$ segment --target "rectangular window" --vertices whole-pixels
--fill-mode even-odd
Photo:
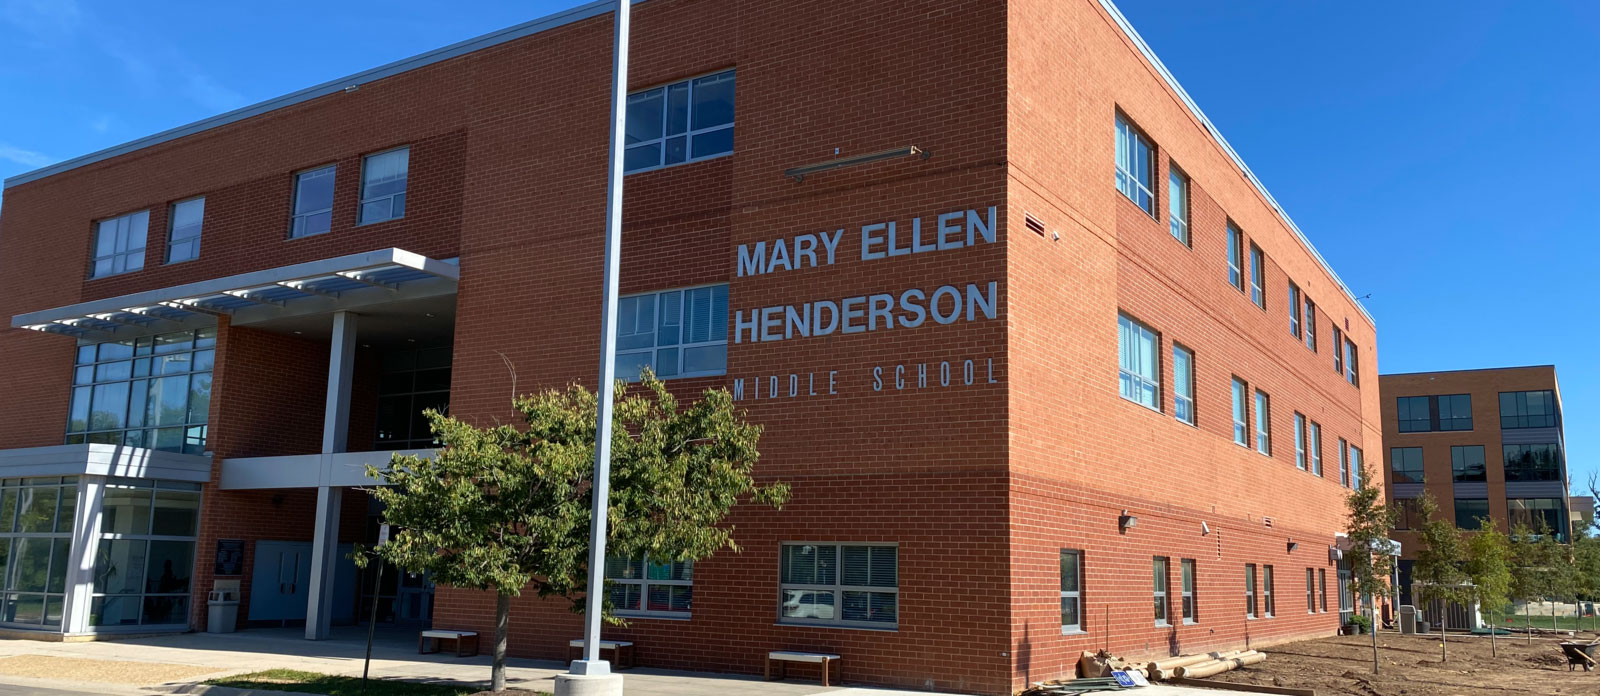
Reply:
[[[196,259],[199,255],[204,213],[205,197],[199,197],[175,203],[171,207],[166,262],[170,264]]]
[[[1081,588],[1082,584],[1081,551],[1064,549],[1060,553],[1060,576],[1061,628],[1063,634],[1082,632],[1082,603]]]
[[[1340,473],[1341,486],[1350,487],[1350,483],[1348,461],[1348,448],[1347,441],[1343,438],[1338,438],[1336,443]]]
[[[1196,421],[1194,394],[1195,386],[1193,353],[1174,342],[1173,351],[1175,393],[1175,418],[1190,425],[1195,425]]]
[[[1322,448],[1321,429],[1320,424],[1311,421],[1310,428],[1311,472],[1318,476],[1323,476],[1322,457]]]
[[[1289,292],[1288,303],[1290,319],[1290,333],[1299,339],[1302,335],[1302,313],[1303,309],[1300,290],[1292,281],[1288,283]]]
[[[1263,566],[1263,588],[1262,586],[1264,616],[1271,619],[1275,614],[1274,583],[1274,567],[1270,565]]]
[[[1169,559],[1165,557],[1153,557],[1153,591],[1155,624],[1159,626],[1168,625],[1168,569]]]
[[[1562,500],[1558,498],[1532,498],[1530,499],[1508,499],[1508,521],[1513,526],[1520,524],[1537,533],[1557,533],[1559,541],[1565,541],[1565,536],[1562,532],[1566,527],[1562,518]]]
[[[216,337],[215,327],[77,347],[65,444],[100,443],[196,454],[205,452]]]
[[[1396,447],[1391,449],[1391,470],[1393,483],[1424,483],[1423,456],[1423,449],[1419,447]]]
[[[1457,528],[1465,530],[1475,530],[1483,528],[1480,521],[1489,516],[1489,508],[1488,501],[1484,499],[1465,499],[1457,498],[1454,502],[1455,523]]]
[[[729,70],[715,74],[631,93],[627,101],[624,166],[626,172],[631,173],[711,158],[731,153],[733,149],[735,103],[735,70]]]
[[[1142,404],[1152,409],[1160,411],[1159,372],[1159,337],[1149,327],[1124,315],[1119,315],[1119,334],[1120,392],[1123,398]]]
[[[1265,270],[1264,255],[1260,248],[1252,244],[1250,250],[1251,296],[1253,302],[1265,310],[1264,278]]]
[[[1235,443],[1245,447],[1249,447],[1247,418],[1247,408],[1248,390],[1246,384],[1235,376],[1232,382],[1232,403],[1234,438]]]
[[[89,610],[91,626],[171,626],[189,623],[191,586],[201,505],[201,485],[196,483],[110,477],[103,490],[101,524],[97,538],[97,568],[129,571],[95,573]]]
[[[1359,386],[1358,350],[1354,342],[1346,339],[1344,346],[1346,371],[1345,376],[1348,383],[1355,386]]]
[[[1559,444],[1531,444],[1503,445],[1503,456],[1505,480],[1509,482],[1536,481],[1561,481],[1562,458]]]
[[[149,211],[140,211],[97,222],[90,278],[99,278],[142,269],[148,232]]]
[[[1398,397],[1396,401],[1397,405],[1397,415],[1399,432],[1427,432],[1432,430],[1433,426],[1431,402],[1429,397],[1423,396],[1415,397]]]
[[[1119,113],[1116,118],[1116,180],[1118,190],[1149,214],[1154,215],[1153,177],[1154,167],[1154,148],[1146,138],[1126,119]]]
[[[662,379],[726,374],[728,303],[728,284],[711,286],[648,293],[620,298],[618,306],[616,373],[621,378],[636,380],[646,366]]]
[[[1344,342],[1341,331],[1336,325],[1332,330],[1332,343],[1335,372],[1340,375],[1344,375],[1344,369],[1343,346]]]
[[[1312,568],[1307,568],[1305,575],[1306,598],[1308,610],[1308,614],[1314,614],[1316,611],[1314,573]]]
[[[1318,349],[1316,337],[1316,308],[1312,300],[1309,297],[1305,299],[1305,319],[1304,323],[1305,337],[1305,345],[1315,353]]]
[[[1256,568],[1254,564],[1245,564],[1246,572],[1245,583],[1246,616],[1251,619],[1256,618],[1257,614],[1256,587]]]
[[[0,626],[59,630],[62,624],[73,541],[73,525],[79,505],[78,477],[5,478],[0,488],[0,588],[6,590],[4,612],[0,614]]]
[[[1437,429],[1441,431],[1469,431],[1473,429],[1471,394],[1459,394],[1440,396],[1436,397],[1438,418]]]
[[[1294,435],[1296,455],[1296,462],[1297,468],[1303,471],[1307,469],[1306,442],[1306,418],[1301,414],[1297,412],[1294,415]]]
[[[366,224],[404,217],[409,159],[409,147],[404,147],[368,156],[363,161],[359,224]]]
[[[1486,482],[1486,472],[1485,449],[1480,444],[1471,446],[1452,446],[1451,450],[1452,464],[1452,478],[1454,482]]]
[[[1189,180],[1174,167],[1169,169],[1169,225],[1172,236],[1187,247],[1190,243],[1189,226]]]
[[[1557,422],[1557,408],[1552,389],[1538,391],[1504,392],[1499,393],[1501,426],[1504,429],[1554,427]]]
[[[440,447],[428,421],[420,415],[428,409],[446,410],[450,401],[453,348],[448,345],[416,349],[382,351],[378,360],[379,369],[376,425],[373,450],[415,449]]]
[[[693,561],[671,561],[659,562],[644,556],[630,558],[612,557],[607,559],[605,565],[607,593],[618,615],[684,617],[690,616],[692,605]]]
[[[1182,615],[1182,623],[1189,624],[1197,623],[1198,618],[1196,598],[1196,582],[1195,561],[1191,559],[1182,559],[1180,562],[1181,570]]]
[[[1269,398],[1264,392],[1256,390],[1255,398],[1256,450],[1262,454],[1271,456],[1271,437]]]
[[[1363,454],[1361,449],[1351,445],[1349,448],[1349,459],[1351,488],[1359,488],[1362,484],[1362,458]]]
[[[1318,585],[1319,611],[1325,614],[1328,610],[1326,579],[1326,569],[1318,569]]]
[[[331,215],[333,204],[336,164],[295,174],[293,210],[290,238],[298,238],[325,233],[331,230]]]
[[[1242,272],[1243,264],[1243,242],[1242,233],[1230,220],[1227,224],[1226,240],[1227,244],[1227,256],[1230,284],[1243,291],[1244,285]]]
[[[1395,518],[1394,529],[1403,530],[1419,530],[1425,521],[1422,517],[1417,499],[1399,499],[1394,502]]]
[[[783,543],[780,570],[780,621],[794,623],[881,628],[896,628],[898,591],[897,546],[890,544],[821,544]]]

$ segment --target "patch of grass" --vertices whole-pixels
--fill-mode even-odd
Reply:
[[[286,691],[325,694],[329,696],[362,696],[362,680],[358,677],[339,676],[287,669],[275,669],[209,680],[206,684],[237,688],[270,691]],[[464,696],[479,692],[478,687],[442,685],[379,679],[370,679],[367,683],[366,696]]]

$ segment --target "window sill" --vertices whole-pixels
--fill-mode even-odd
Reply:
[[[383,224],[384,223],[397,221],[406,219],[404,215],[388,218],[385,219],[367,222],[358,222],[355,226],[355,228],[359,228]]]
[[[198,260],[198,254],[194,257],[184,259],[173,261],[175,260],[168,260],[162,265],[166,266],[170,266],[193,262]]]
[[[694,159],[690,159],[680,162],[638,169],[624,172],[624,177],[649,172],[657,171],[724,158],[733,155],[733,150],[726,152]]]
[[[129,275],[144,270],[144,268],[142,267],[138,269],[127,270],[120,272],[96,276],[91,276],[86,280],[91,281]]]
[[[1119,393],[1120,398],[1126,402],[1135,404],[1147,410],[1157,413],[1163,413],[1160,409],[1130,398]]]
[[[1066,636],[1086,636],[1090,634],[1082,629],[1069,629],[1064,627],[1061,631],[1061,635]]]
[[[630,620],[641,619],[676,621],[689,621],[693,618],[691,614],[668,615],[663,614],[631,613],[617,612],[613,615],[619,618]]]
[[[304,234],[297,236],[291,235],[287,237],[287,241],[293,241],[303,239],[318,237],[330,234],[334,231],[331,229],[325,232],[320,232],[308,234]]]
[[[885,627],[873,627],[865,626],[819,623],[788,622],[781,621],[773,623],[774,626],[783,627],[814,628],[837,630],[857,630],[877,632],[898,632],[898,625]]]
[[[1194,626],[1198,625],[1198,621],[1192,620],[1184,620],[1181,625],[1188,626]]]

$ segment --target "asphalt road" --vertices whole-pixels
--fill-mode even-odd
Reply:
[[[0,683],[0,696],[96,696],[102,692],[86,691],[74,691],[54,689],[47,689],[29,686],[23,686]]]

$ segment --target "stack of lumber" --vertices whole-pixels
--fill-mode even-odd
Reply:
[[[1164,681],[1176,678],[1196,678],[1207,677],[1244,666],[1256,664],[1265,661],[1267,655],[1253,650],[1247,650],[1186,656],[1150,662],[1146,666],[1147,676],[1152,679]]]
[[[1107,651],[1103,650],[1097,652],[1083,651],[1079,666],[1079,675],[1084,678],[1098,678],[1109,677],[1113,671],[1137,672],[1148,679],[1151,675],[1144,664],[1136,664],[1119,657],[1113,655]]]

